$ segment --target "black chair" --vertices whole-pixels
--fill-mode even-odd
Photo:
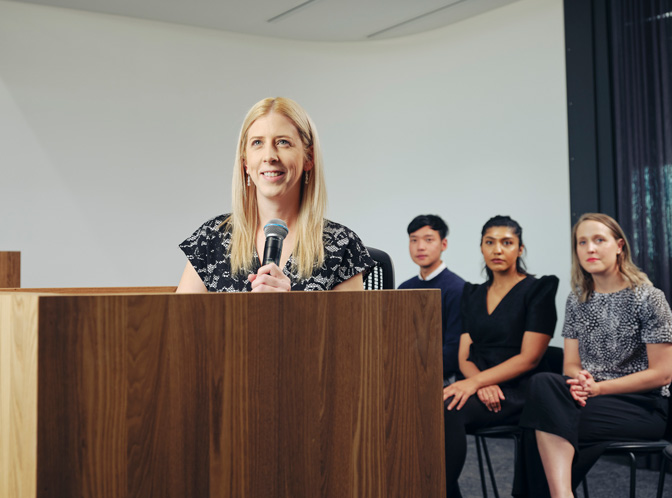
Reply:
[[[370,247],[366,247],[369,253],[375,262],[375,266],[368,271],[364,278],[364,290],[394,289],[394,269],[392,261],[389,255],[384,251]]]
[[[480,429],[473,432],[475,440],[483,497],[487,498],[487,486],[484,472],[483,457],[484,455],[493,491],[495,498],[499,498],[499,494],[489,453],[486,442],[486,438],[501,439],[512,439],[514,443],[514,469],[518,456],[518,450],[520,438],[522,433],[520,427],[513,425],[503,425]]]
[[[495,498],[499,498],[499,494],[489,453],[486,442],[486,438],[501,439],[512,439],[514,443],[514,469],[518,456],[518,451],[519,443],[522,432],[518,426],[502,425],[479,429],[473,432],[475,440],[483,497],[487,498],[487,488],[483,463],[483,456],[485,456],[486,463],[491,482],[493,493]],[[546,351],[539,366],[540,370],[561,374],[563,370],[563,349],[559,347],[549,346]]]
[[[663,457],[661,462],[661,466],[658,486],[657,493],[657,498],[662,498],[663,494],[664,480],[668,465],[672,462],[672,443],[663,450]]]
[[[668,419],[665,433],[662,440],[654,441],[613,442],[606,447],[604,455],[624,455],[628,457],[630,468],[630,498],[636,498],[636,480],[637,456],[649,454],[657,454],[666,449],[672,440],[672,416],[668,416]],[[584,478],[584,498],[589,498],[586,478]],[[672,397],[668,398],[669,409],[669,413],[672,414]]]

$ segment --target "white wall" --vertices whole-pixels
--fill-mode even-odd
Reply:
[[[569,260],[569,200],[562,0],[522,0],[463,22],[420,35],[384,41],[353,43],[317,43],[293,42],[4,1],[0,2],[0,250],[22,250],[22,284],[26,287],[57,286],[172,285],[178,282],[185,260],[176,245],[207,218],[229,210],[231,171],[238,128],[248,108],[263,97],[279,95],[295,98],[307,109],[317,124],[324,147],[329,193],[329,217],[354,229],[368,245],[388,250],[395,262],[398,283],[417,272],[408,255],[405,227],[417,213],[439,213],[451,226],[446,264],[469,281],[481,281],[480,226],[493,214],[509,214],[522,223],[531,272],[558,275],[562,280],[557,299],[561,316],[568,289]]]

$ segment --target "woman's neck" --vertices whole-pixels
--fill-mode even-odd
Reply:
[[[497,272],[493,272],[493,279],[490,285],[490,287],[497,289],[498,288],[510,288],[525,278],[527,276],[525,274],[521,274],[517,271]]]
[[[600,293],[615,293],[628,287],[628,283],[620,272],[616,269],[615,271],[604,274],[599,274],[593,275],[593,281],[594,291]]]
[[[258,197],[257,202],[258,207],[259,227],[263,230],[264,225],[272,219],[279,219],[285,221],[289,229],[293,228],[298,218],[299,208],[298,204],[282,205],[278,203],[271,202],[265,199],[259,199]]]

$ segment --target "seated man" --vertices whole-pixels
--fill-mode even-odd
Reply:
[[[409,225],[407,231],[409,235],[409,249],[412,260],[420,267],[419,276],[414,277],[402,283],[398,289],[441,289],[442,317],[443,364],[444,386],[455,380],[455,376],[459,373],[458,358],[459,341],[462,332],[460,314],[460,302],[465,281],[460,277],[448,269],[441,259],[441,254],[447,247],[448,225],[437,215],[421,215],[413,219]]]

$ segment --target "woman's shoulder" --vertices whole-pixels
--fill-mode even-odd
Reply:
[[[553,275],[544,275],[539,277],[532,275],[528,275],[525,280],[528,288],[527,292],[533,292],[531,293],[547,290],[556,291],[559,284],[559,280],[557,276]]]
[[[478,284],[469,282],[465,282],[463,288],[462,295],[464,300],[469,300],[475,295],[480,292],[487,292],[487,283],[482,283]]]
[[[649,304],[657,308],[670,308],[665,295],[663,291],[647,283],[638,286],[632,290],[637,301]]]
[[[199,226],[180,246],[207,243],[213,239],[220,239],[227,233],[222,224],[229,218],[230,214],[223,214],[209,219]]]
[[[652,299],[656,300],[661,298],[665,299],[663,291],[659,289],[648,283],[645,283],[631,289],[632,291],[638,299]]]
[[[542,300],[547,297],[554,300],[560,280],[555,275],[546,275],[538,277],[530,275],[527,276],[525,283],[526,283],[525,296],[526,301]]]
[[[324,218],[323,230],[324,236],[330,238],[338,240],[339,239],[350,238],[354,235],[356,237],[356,233],[344,225]]]
[[[227,213],[210,218],[201,225],[201,229],[220,230],[223,224],[231,215]]]
[[[363,246],[364,245],[359,236],[351,229],[344,225],[325,219],[323,225],[323,241],[326,249],[330,252],[339,248],[344,248],[349,245],[354,244]]]

